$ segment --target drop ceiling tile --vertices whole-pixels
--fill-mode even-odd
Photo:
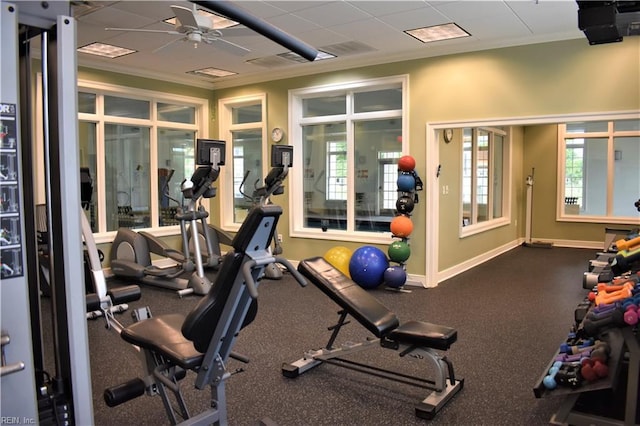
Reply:
[[[401,12],[429,7],[427,4],[422,1],[411,0],[409,1],[347,1],[354,7],[377,17],[395,14]]]
[[[114,26],[132,28],[140,28],[157,22],[157,19],[149,18],[117,9],[113,7],[97,9],[95,12],[85,15],[78,19],[78,21],[102,27],[112,27]]]
[[[304,0],[300,1],[267,1],[266,3],[283,11],[290,12],[294,12],[310,8],[315,8],[320,6],[324,7],[332,3],[336,3],[338,2],[316,1],[308,1]]]
[[[442,24],[452,22],[452,20],[435,9],[430,7],[424,7],[424,8],[387,15],[379,18],[384,23],[400,31]]]
[[[320,6],[312,7],[296,11],[293,15],[299,16],[311,22],[327,27],[371,18],[371,15],[356,8],[347,3],[341,2],[330,2]]]
[[[433,7],[455,22],[465,19],[473,19],[475,18],[503,16],[512,13],[505,3],[501,1],[472,1],[462,0],[464,1],[446,2],[435,4],[431,3]]]

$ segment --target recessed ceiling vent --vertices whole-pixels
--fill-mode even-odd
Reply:
[[[273,55],[275,56],[270,56],[248,60],[245,62],[262,67],[269,68],[273,68],[285,66],[294,64],[296,62],[284,58],[279,56]]]
[[[338,57],[352,55],[360,54],[369,52],[377,50],[372,47],[363,43],[356,41],[350,41],[323,47],[320,47],[320,50],[330,53]]]

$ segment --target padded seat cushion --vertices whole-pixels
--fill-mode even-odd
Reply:
[[[399,321],[395,314],[365,290],[330,264],[323,257],[315,257],[299,262],[298,271],[302,274],[372,333],[378,337],[382,337],[398,326]]]
[[[440,325],[425,322],[415,321],[408,321],[392,331],[386,337],[386,339],[395,341],[401,343],[424,347],[428,347],[441,350],[447,350],[457,339],[457,331],[452,328]]]
[[[169,314],[150,318],[133,324],[122,330],[121,337],[126,341],[142,348],[147,349],[161,354],[177,365],[185,369],[194,369],[200,365],[204,355],[195,349],[193,343],[184,337],[181,331],[181,328],[185,318],[179,314]]]

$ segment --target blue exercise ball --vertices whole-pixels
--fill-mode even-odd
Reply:
[[[391,287],[396,288],[402,287],[406,282],[407,276],[406,272],[402,266],[390,266],[385,270],[384,275],[384,282],[387,286]]]
[[[372,246],[362,246],[354,251],[349,263],[349,270],[352,280],[365,289],[370,289],[378,287],[384,280],[384,272],[389,267],[389,263],[385,253],[379,248]]]
[[[416,183],[414,175],[409,173],[399,173],[397,180],[397,186],[398,190],[405,192],[410,192],[415,190]]]

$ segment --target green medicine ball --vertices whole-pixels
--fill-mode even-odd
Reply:
[[[389,245],[388,250],[388,255],[391,261],[397,262],[401,263],[407,260],[410,256],[410,247],[406,242],[402,241],[394,241]]]

